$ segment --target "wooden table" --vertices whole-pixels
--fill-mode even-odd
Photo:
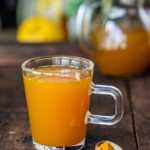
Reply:
[[[60,43],[59,44],[23,45],[15,43],[1,43],[0,46],[0,150],[33,150],[32,140],[29,125],[27,110],[23,86],[21,70],[20,66],[23,61],[29,58],[46,55],[72,55],[84,57],[89,57],[83,53],[76,44]],[[126,79],[112,78],[103,76],[95,69],[94,82],[98,84],[106,84],[113,85],[121,89],[124,96],[124,101],[125,105],[124,112],[124,116],[120,123],[116,125],[112,126],[108,126],[88,125],[86,143],[85,150],[92,150],[97,142],[103,140],[110,140],[118,144],[125,150],[150,150],[150,77],[149,72],[142,76],[130,79]],[[91,95],[91,103],[90,110],[92,113],[105,114],[110,114],[114,112],[113,108],[114,106],[113,101],[110,97],[104,96],[100,96],[102,97]]]

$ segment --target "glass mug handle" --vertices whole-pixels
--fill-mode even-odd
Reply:
[[[108,95],[112,96],[115,102],[115,113],[111,116],[96,115],[94,114],[88,113],[87,118],[87,123],[94,124],[111,125],[113,125],[119,122],[121,119],[123,115],[123,97],[121,91],[117,88],[113,86],[100,85],[96,85],[92,83],[91,89],[91,91],[92,89],[91,94]]]

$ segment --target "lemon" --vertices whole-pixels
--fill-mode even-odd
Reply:
[[[48,19],[45,18],[41,16],[33,16],[24,20],[20,25],[17,31],[17,39],[19,42],[28,43],[48,42],[52,42],[61,41],[65,40],[65,36],[63,28],[57,24],[56,24]]]

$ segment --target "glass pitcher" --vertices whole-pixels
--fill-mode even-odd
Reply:
[[[125,77],[137,75],[142,73],[148,68],[150,61],[150,49],[148,33],[150,29],[150,18],[145,12],[143,6],[144,0],[139,1],[133,0],[90,0],[83,4],[80,8],[78,12],[77,19],[77,28],[80,41],[81,48],[87,51],[93,58],[98,68],[103,74],[113,76],[118,76]]]

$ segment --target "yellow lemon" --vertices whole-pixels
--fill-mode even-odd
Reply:
[[[17,39],[19,42],[28,43],[48,42],[52,42],[61,41],[65,40],[65,35],[64,31],[62,27],[56,24],[48,19],[45,18],[41,16],[33,16],[24,20],[20,25],[17,31]]]

